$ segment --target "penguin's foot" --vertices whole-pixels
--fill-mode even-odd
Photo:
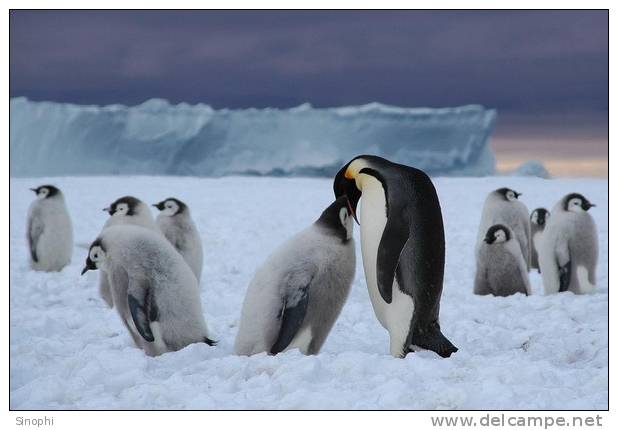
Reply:
[[[453,345],[441,332],[437,326],[435,327],[431,327],[425,330],[414,330],[412,345],[425,349],[433,351],[444,358],[450,357],[454,353],[458,351],[458,348]]]
[[[219,341],[212,340],[207,337],[205,337],[203,342],[210,346],[216,346],[218,342]]]

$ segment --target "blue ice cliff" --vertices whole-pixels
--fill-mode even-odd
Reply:
[[[349,159],[360,154],[376,154],[397,162],[421,168],[431,175],[489,175],[495,172],[495,159],[488,142],[496,117],[496,111],[473,105],[451,108],[400,108],[375,103],[359,106],[332,108],[312,108],[309,104],[289,109],[268,109],[216,110],[207,105],[171,104],[165,100],[153,99],[137,106],[109,105],[104,107],[30,101],[24,98],[12,98],[10,102],[10,172],[12,176],[39,176],[132,174],[217,176],[237,174],[291,176],[331,176]]]

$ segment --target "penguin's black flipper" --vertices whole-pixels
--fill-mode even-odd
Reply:
[[[392,301],[392,289],[401,254],[409,238],[409,227],[403,218],[388,218],[378,249],[377,260],[377,283],[380,294],[385,302],[390,304]]]
[[[386,215],[387,219],[378,248],[377,253],[376,269],[378,289],[382,298],[385,302],[390,304],[392,301],[392,290],[396,271],[401,254],[408,240],[410,233],[410,224],[405,200],[394,199],[389,191],[387,178],[379,171],[370,167],[366,167],[360,170],[361,174],[367,174],[372,176],[380,182],[384,190],[386,201]]]
[[[570,260],[562,266],[559,267],[559,279],[560,283],[559,292],[563,292],[568,291],[569,286],[571,277],[571,262]]]
[[[281,310],[281,326],[278,337],[271,349],[270,353],[274,355],[286,349],[296,335],[304,320],[308,304],[308,289],[305,289],[297,305],[292,307],[286,307],[285,303]]]
[[[128,299],[129,306],[133,321],[140,335],[148,342],[154,342],[154,337],[150,327],[150,323],[147,317],[147,312],[145,306],[138,301],[133,295],[129,294]]]
[[[140,335],[148,342],[154,342],[154,337],[150,325],[151,321],[158,321],[158,308],[154,299],[151,288],[143,285],[138,288],[131,288],[131,284],[128,290],[132,291],[128,295],[128,301],[129,307],[133,321]]]
[[[458,351],[458,348],[456,347],[442,334],[438,325],[434,323],[430,327],[423,329],[419,327],[415,328],[412,334],[412,339],[409,345],[417,346],[434,352],[444,358],[448,358],[454,353]]]
[[[287,278],[285,282],[283,300],[279,315],[281,322],[279,333],[277,339],[271,348],[270,353],[274,355],[286,349],[295,337],[303,322],[306,314],[309,300],[309,286],[313,278],[316,268],[304,268],[297,272],[291,273]]]

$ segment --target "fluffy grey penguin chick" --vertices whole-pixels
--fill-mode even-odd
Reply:
[[[243,305],[239,329],[235,344],[235,352],[240,355],[251,355],[263,352],[274,354],[297,347],[303,354],[318,354],[347,299],[354,276],[355,266],[355,250],[353,236],[353,222],[346,197],[341,197],[329,206],[315,223],[290,239],[277,249],[257,271],[248,288]]]
[[[73,250],[73,236],[72,223],[66,205],[63,194],[58,188],[52,185],[43,185],[30,190],[36,193],[36,199],[30,206],[27,218],[27,238],[30,254],[30,264],[32,269],[39,271],[59,271],[70,263]]]
[[[482,244],[486,233],[490,227],[497,224],[501,224],[507,226],[512,231],[514,238],[518,241],[528,271],[530,268],[530,259],[531,237],[530,219],[527,207],[518,199],[522,194],[508,188],[501,188],[489,193],[485,201],[478,232],[476,244],[476,252]]]
[[[598,258],[598,235],[595,222],[588,210],[595,206],[582,195],[577,193],[571,193],[562,198],[552,209],[550,220],[543,233],[540,246],[539,261],[544,287],[546,294],[568,291],[578,294],[593,292],[596,287],[596,269]]]
[[[484,239],[484,243],[478,249],[476,259],[477,264],[474,289],[474,294],[483,295],[507,296],[517,293],[528,295],[531,293],[527,268],[518,243],[513,237],[510,228],[498,224],[489,228]]]
[[[156,223],[161,232],[183,257],[191,268],[199,282],[201,277],[203,262],[203,251],[201,239],[188,207],[185,203],[175,198],[168,198],[152,206],[154,206],[161,211],[157,217]]]
[[[138,346],[149,356],[155,356],[170,351],[176,351],[192,343],[204,342],[210,345],[215,344],[210,338],[204,317],[196,278],[182,257],[163,236],[143,227],[128,225],[119,225],[106,228],[91,245],[82,275],[89,270],[104,269],[108,275],[115,307],[122,321]]]
[[[141,226],[157,232],[159,231],[155,223],[148,205],[143,202],[139,199],[132,196],[124,196],[116,200],[102,210],[109,213],[110,216],[103,226],[102,231],[111,226],[120,225],[132,225]],[[99,293],[101,297],[111,309],[114,305],[108,278],[104,270],[101,270],[99,281]]]

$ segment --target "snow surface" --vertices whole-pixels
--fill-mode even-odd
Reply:
[[[237,357],[232,352],[244,294],[255,269],[277,245],[315,220],[332,199],[331,180],[322,179],[233,177],[216,179],[165,177],[93,177],[85,178],[15,179],[10,180],[10,408],[62,409],[176,409],[295,408],[384,409],[604,409],[608,408],[608,181],[601,180],[546,180],[535,178],[440,178],[435,181],[442,203],[446,227],[447,259],[441,318],[443,333],[461,349],[448,360],[426,351],[411,354],[404,360],[389,356],[387,334],[375,318],[367,293],[359,246],[359,230],[355,231],[358,267],[350,296],[320,355],[304,356],[295,350],[276,356]],[[172,195],[188,202],[203,237],[205,254],[201,293],[207,321],[220,346],[192,345],[178,352],[151,358],[135,348],[115,312],[107,309],[97,293],[97,273],[79,276],[89,245],[107,218],[100,209],[119,196],[132,193],[150,203]],[[474,270],[474,241],[485,193],[504,185],[524,193],[522,199],[530,209],[542,206],[550,208],[564,194],[578,190],[599,206],[591,210],[599,229],[600,255],[597,292],[580,297],[568,292],[544,297],[539,274],[530,275],[534,296],[482,297],[472,295]],[[51,181],[64,190],[75,228],[76,245],[72,264],[59,273],[39,273],[28,270],[25,225],[27,207],[34,196],[27,188]]]
[[[77,175],[109,175],[126,174],[218,176],[236,174],[283,176],[333,176],[342,165],[357,154],[369,153],[421,168],[431,174],[480,176],[493,174],[495,167],[494,155],[488,144],[497,112],[477,105],[438,109],[420,108],[402,108],[373,103],[361,106],[317,109],[307,104],[291,109],[271,109],[215,110],[207,105],[171,104],[165,100],[153,99],[137,106],[112,105],[103,107],[30,101],[24,98],[13,98],[10,102],[10,163],[12,176]]]

